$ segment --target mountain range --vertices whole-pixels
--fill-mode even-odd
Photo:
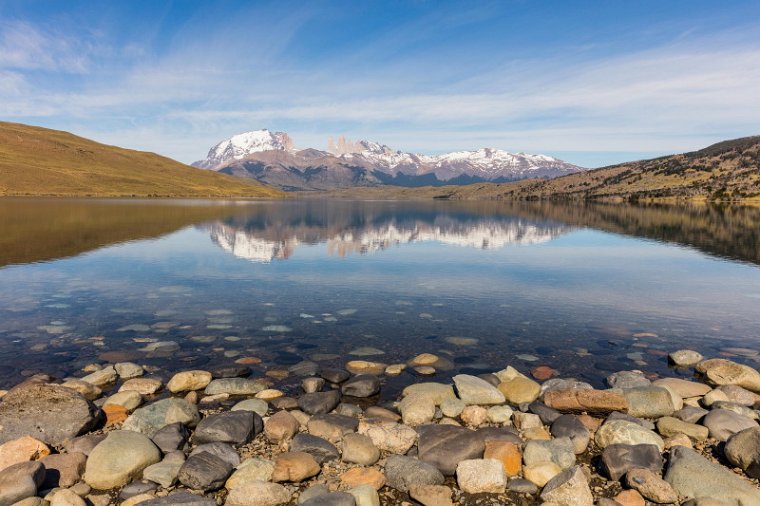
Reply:
[[[329,139],[326,151],[310,148],[298,149],[288,134],[264,129],[236,135],[219,143],[210,149],[206,158],[193,163],[193,166],[243,178],[249,178],[286,191],[309,190],[329,190],[341,188],[381,186],[385,185],[410,187],[470,184],[480,182],[500,183],[533,178],[547,179],[580,172],[586,169],[549,156],[509,152],[493,148],[483,148],[471,151],[459,151],[435,156],[398,151],[380,143],[363,140],[354,142],[341,137],[336,141]]]

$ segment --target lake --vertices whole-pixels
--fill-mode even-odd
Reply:
[[[132,360],[147,365],[166,379],[174,370],[250,364],[256,377],[309,360],[331,367],[355,359],[392,363],[405,362],[422,352],[441,356],[434,382],[460,372],[479,374],[512,365],[525,372],[540,364],[601,387],[610,372],[628,369],[667,373],[667,353],[684,347],[757,365],[760,346],[760,208],[671,207],[574,204],[467,202],[379,202],[302,200],[264,202],[4,199],[0,201],[0,387],[8,387],[39,371],[57,376],[82,375],[81,368],[93,362]],[[410,369],[389,381],[382,394],[390,398],[419,374]],[[294,389],[300,380],[290,375],[277,388]]]

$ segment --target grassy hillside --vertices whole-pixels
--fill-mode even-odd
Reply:
[[[611,166],[548,180],[530,180],[500,184],[479,184],[433,188],[407,189],[386,188],[355,189],[332,193],[337,197],[355,196],[365,198],[428,198],[451,199],[552,200],[646,201],[749,201],[760,202],[760,136],[756,136],[722,142],[694,152]]]
[[[0,196],[110,196],[211,197],[280,197],[281,192],[258,183],[191,167],[155,154],[105,145],[64,132],[14,123],[0,122]]]

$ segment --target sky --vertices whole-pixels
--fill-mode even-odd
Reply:
[[[484,147],[551,155],[588,167],[698,149],[717,141],[760,133],[760,1],[697,0],[515,1],[340,1],[78,1],[0,0],[0,119],[65,130],[106,143],[156,152],[187,163],[203,158],[212,145],[237,133],[264,128],[288,132],[298,147],[326,148],[328,136],[374,140],[404,151],[433,154]]]

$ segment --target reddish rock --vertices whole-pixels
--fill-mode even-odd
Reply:
[[[379,470],[372,468],[368,468],[356,467],[340,475],[340,482],[348,488],[354,488],[363,485],[369,485],[379,491],[384,485],[386,480],[384,474]]]
[[[579,413],[583,412],[596,413],[608,413],[614,411],[626,412],[628,408],[627,401],[623,395],[615,392],[598,390],[568,389],[561,389],[552,391],[546,392],[544,396],[544,401],[546,405],[562,412],[572,412]]]
[[[120,405],[112,404],[108,404],[103,407],[102,410],[106,417],[106,426],[112,426],[123,423],[129,416],[129,413],[126,407]]]
[[[289,452],[280,454],[276,457],[275,464],[271,480],[274,482],[300,482],[319,474],[321,468],[310,454],[303,452]]]
[[[557,375],[559,372],[545,365],[535,367],[531,371],[531,375],[536,379],[540,381],[544,381],[549,379]]]
[[[245,365],[253,365],[260,364],[262,360],[256,357],[243,357],[236,360],[235,359],[235,363]]]
[[[522,455],[520,446],[512,442],[497,440],[487,440],[485,443],[484,459],[495,459],[501,462],[508,477],[513,477],[520,474],[522,466]]]
[[[624,490],[617,495],[614,499],[623,506],[645,506],[646,504],[644,499],[638,491],[634,490]]]

